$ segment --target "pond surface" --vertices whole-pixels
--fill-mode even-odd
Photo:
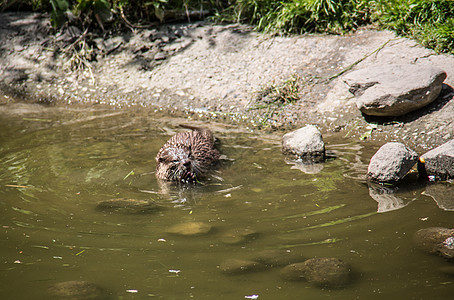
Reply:
[[[49,108],[25,105],[13,105],[1,108],[0,157],[0,254],[1,258],[0,299],[50,299],[46,290],[55,283],[73,280],[82,280],[92,282],[112,292],[112,299],[242,299],[255,295],[262,299],[450,299],[454,290],[454,278],[438,270],[451,264],[441,258],[421,252],[413,244],[413,234],[419,229],[434,226],[453,228],[454,213],[423,194],[425,187],[416,187],[385,196],[385,202],[380,204],[374,199],[364,179],[369,160],[379,145],[345,139],[343,132],[324,136],[331,159],[310,169],[287,162],[280,150],[280,136],[249,132],[230,125],[206,124],[220,140],[220,149],[224,157],[220,166],[205,184],[185,188],[159,185],[154,176],[155,156],[162,144],[178,130],[178,123],[201,125],[186,119],[163,118],[152,112],[135,109],[115,110],[103,108]],[[229,258],[252,259],[262,250],[285,249],[308,258],[319,257],[337,257],[350,264],[353,271],[351,283],[342,288],[333,289],[317,287],[307,282],[287,282],[281,278],[279,268],[238,275],[228,275],[221,272],[220,265]],[[151,201],[159,205],[163,210],[146,213],[107,212],[96,209],[98,202],[117,198],[124,198]],[[167,232],[174,225],[188,222],[202,222],[213,227],[209,233],[196,236],[181,236]],[[226,238],[233,232],[243,230],[255,233],[252,238],[231,242]]]

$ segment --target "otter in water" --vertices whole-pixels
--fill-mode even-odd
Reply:
[[[192,129],[192,131],[178,133],[169,139],[161,148],[157,154],[156,159],[157,164],[156,175],[158,179],[177,182],[189,183],[193,183],[205,177],[210,167],[219,161],[220,154],[214,146],[214,138],[212,132],[207,129],[180,125],[185,128]]]

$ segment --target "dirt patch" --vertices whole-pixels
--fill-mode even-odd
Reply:
[[[159,28],[138,30],[111,36],[91,36],[84,40],[79,37],[85,33],[73,26],[54,34],[46,18],[36,14],[5,13],[0,15],[0,86],[3,94],[0,98],[3,103],[12,101],[11,95],[18,95],[26,101],[67,105],[72,103],[103,104],[119,106],[142,106],[177,113],[189,114],[191,118],[218,119],[227,122],[240,122],[246,126],[286,130],[309,123],[317,124],[325,131],[344,131],[346,136],[383,141],[400,141],[417,150],[429,149],[454,137],[454,94],[451,88],[454,84],[454,57],[446,55],[438,55],[408,39],[396,37],[392,32],[363,29],[346,36],[320,35],[306,35],[283,37],[260,34],[243,25],[214,25],[201,23],[165,25]],[[341,76],[350,70],[391,63],[429,64],[441,67],[448,74],[442,94],[433,104],[403,117],[395,119],[372,119],[363,117],[356,108]],[[295,93],[297,100],[290,103],[275,101],[282,92]],[[282,89],[289,83],[294,84],[289,92]]]

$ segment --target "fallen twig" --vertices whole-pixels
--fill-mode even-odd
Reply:
[[[370,56],[378,52],[384,48],[388,43],[394,40],[396,40],[399,38],[393,38],[395,39],[390,39],[384,43],[379,47],[372,52],[366,55],[353,63],[341,71],[327,78],[326,77],[326,81],[330,81],[338,77],[351,70],[352,68],[360,63]]]

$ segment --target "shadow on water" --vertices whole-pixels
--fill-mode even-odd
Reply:
[[[438,270],[449,264],[440,258],[416,251],[411,236],[422,227],[452,227],[451,184],[393,190],[367,186],[365,178],[368,162],[374,148],[364,143],[345,139],[340,133],[325,136],[331,158],[313,170],[285,158],[281,152],[280,136],[252,132],[223,124],[205,123],[221,142],[220,148],[225,160],[205,183],[191,186],[160,185],[154,177],[155,156],[162,144],[189,120],[165,118],[144,110],[112,110],[104,108],[64,108],[16,105],[0,108],[0,163],[2,170],[0,177],[0,251],[2,259],[0,293],[2,299],[50,299],[49,291],[71,287],[71,292],[87,290],[104,295],[100,289],[109,291],[110,299],[140,299],[152,297],[163,299],[253,299],[283,299],[301,297],[311,299],[352,298],[380,299],[385,295],[395,298],[446,299],[452,294],[452,278]],[[279,254],[268,259],[281,262],[290,253],[300,262],[312,258],[334,257],[348,263],[352,269],[352,281],[340,288],[321,288],[309,282],[288,280],[281,274],[283,266],[259,268],[258,261],[271,251]],[[249,269],[240,267],[235,274],[232,262],[253,263]],[[63,286],[55,285],[62,282],[70,282]]]

